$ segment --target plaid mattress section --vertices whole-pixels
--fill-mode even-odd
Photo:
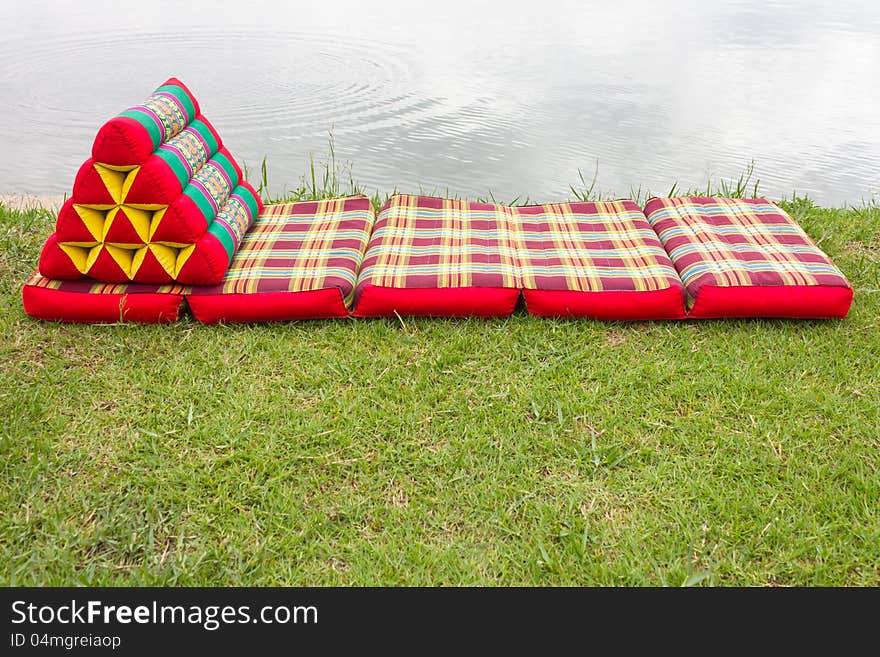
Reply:
[[[823,285],[849,288],[849,284],[841,272],[791,217],[780,208],[766,199],[737,199],[702,197],[651,198],[645,208],[649,220],[671,258],[686,287],[689,297],[695,298],[701,285],[710,285],[722,287],[745,286],[808,286]]]
[[[518,270],[516,254],[508,232],[505,213],[498,206],[457,200],[395,194],[378,215],[358,282],[358,292],[368,285],[395,288],[453,288],[480,287],[513,288],[518,286]]]
[[[193,287],[190,295],[251,294],[270,292],[303,292],[338,287],[347,305],[353,296],[357,272],[362,260],[373,222],[373,213],[369,199],[364,196],[316,201],[268,205],[244,238],[222,282],[218,285]]]
[[[177,284],[156,285],[137,283],[127,283],[119,284],[99,282],[91,279],[83,279],[72,281],[65,281],[49,279],[36,272],[26,281],[25,286],[44,288],[67,292],[87,294],[172,294],[183,295],[188,293],[192,288]]]
[[[541,290],[562,290],[586,292],[617,291],[654,291],[673,287],[681,289],[682,285],[670,259],[638,205],[629,199],[624,201],[563,203],[513,209],[508,218],[519,256],[520,284],[524,289]]]
[[[369,285],[396,288],[452,288],[481,287],[583,291],[650,291],[682,286],[673,265],[639,207],[632,201],[585,203],[563,203],[518,207],[396,194],[379,214],[358,282],[358,291]]]

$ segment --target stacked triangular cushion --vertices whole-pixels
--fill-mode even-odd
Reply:
[[[92,157],[83,164],[76,177],[71,197],[60,209],[55,232],[45,244],[39,263],[40,273],[49,279],[72,280],[87,278],[110,283],[135,282],[153,284],[180,283],[190,285],[216,284],[222,279],[245,233],[263,208],[258,194],[242,177],[241,169],[224,146],[218,134],[200,111],[199,104],[184,84],[173,78],[158,88],[143,104],[128,109],[106,123],[99,131],[92,148]]]

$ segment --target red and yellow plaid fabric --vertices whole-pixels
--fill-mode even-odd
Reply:
[[[530,290],[563,290],[585,292],[618,291],[654,291],[673,287],[681,289],[681,283],[669,258],[638,205],[629,199],[620,201],[561,203],[511,209],[507,220],[517,249],[521,287]]]
[[[515,248],[511,242],[505,216],[498,206],[454,200],[404,195],[394,195],[379,214],[367,250],[358,283],[359,290],[368,285],[396,288],[494,287],[513,288],[518,286],[518,270]]]
[[[24,285],[61,291],[88,294],[104,294],[108,295],[117,294],[186,294],[193,288],[176,284],[158,285],[135,283],[126,283],[122,284],[104,283],[88,279],[69,281],[56,280],[47,278],[35,272]]]
[[[702,285],[723,287],[746,286],[833,286],[849,288],[849,284],[841,272],[791,217],[780,208],[766,199],[738,199],[703,197],[651,198],[644,210],[683,281],[689,297],[694,299]]]
[[[190,295],[251,294],[270,292],[303,292],[338,287],[347,305],[353,296],[358,267],[361,263],[373,222],[371,203],[365,196],[271,205],[267,206],[245,237],[222,282],[214,286],[191,287]]]
[[[630,290],[643,292],[682,286],[665,251],[638,206],[632,201],[588,203],[564,203],[519,207],[397,194],[389,200],[377,219],[358,282],[358,291],[369,285],[394,288],[449,288],[484,287],[584,291]]]

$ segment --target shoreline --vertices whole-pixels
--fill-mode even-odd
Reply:
[[[18,211],[23,211],[36,208],[43,208],[57,211],[61,206],[65,199],[65,195],[43,195],[21,194],[0,194],[0,204],[6,208]]]
[[[33,209],[45,209],[57,213],[70,194],[28,194],[0,193],[0,206],[8,210],[21,212]],[[880,201],[880,197],[862,198],[860,204],[848,203],[838,206],[815,206],[825,209],[836,209],[845,210],[860,207],[870,206]],[[790,202],[794,199],[784,198],[777,199],[768,199],[775,203]],[[274,203],[285,202],[284,198],[268,200],[264,199],[266,203]],[[713,190],[713,195],[729,196],[717,190]],[[340,192],[340,196],[349,195],[356,192],[350,190],[346,193]],[[699,193],[691,194],[682,190],[681,195],[700,195]],[[643,204],[643,199],[634,199],[639,205]],[[592,200],[608,200],[600,197]],[[766,195],[760,195],[765,198],[770,198]],[[566,200],[580,200],[571,198]]]

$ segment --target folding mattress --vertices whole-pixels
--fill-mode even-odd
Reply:
[[[513,241],[517,248],[520,281],[527,310],[534,315],[570,317],[578,316],[610,320],[681,319],[685,314],[683,286],[668,256],[638,205],[629,199],[620,201],[565,203],[511,209],[508,220]]]
[[[645,212],[684,283],[690,307],[689,318],[751,317],[812,318],[844,318],[852,302],[853,290],[841,272],[792,218],[779,207],[766,199],[737,199],[702,197],[651,198],[646,205]]]
[[[360,317],[408,315],[465,317],[470,316],[490,317],[507,315],[513,312],[519,296],[516,253],[506,226],[506,215],[495,205],[457,200],[394,194],[378,215],[357,283],[354,315]]]
[[[502,316],[512,313],[522,290],[529,313],[546,316],[583,316],[605,319],[676,319],[684,317],[683,287],[665,251],[638,206],[632,200],[597,203],[563,203],[518,207],[396,194],[379,214],[358,281],[354,314],[361,317],[400,315],[462,316]]]
[[[115,323],[119,322],[164,323],[177,321],[186,288],[180,285],[116,284],[103,283],[91,280],[66,281],[50,280],[36,272],[25,284],[22,291],[24,310],[29,315],[40,320],[86,323]]]
[[[373,212],[368,197],[359,196],[318,201],[268,205],[244,239],[223,280],[214,286],[197,286],[189,289],[187,300],[194,317],[201,322],[250,322],[347,317],[354,292],[357,272],[362,260],[373,222]]]

